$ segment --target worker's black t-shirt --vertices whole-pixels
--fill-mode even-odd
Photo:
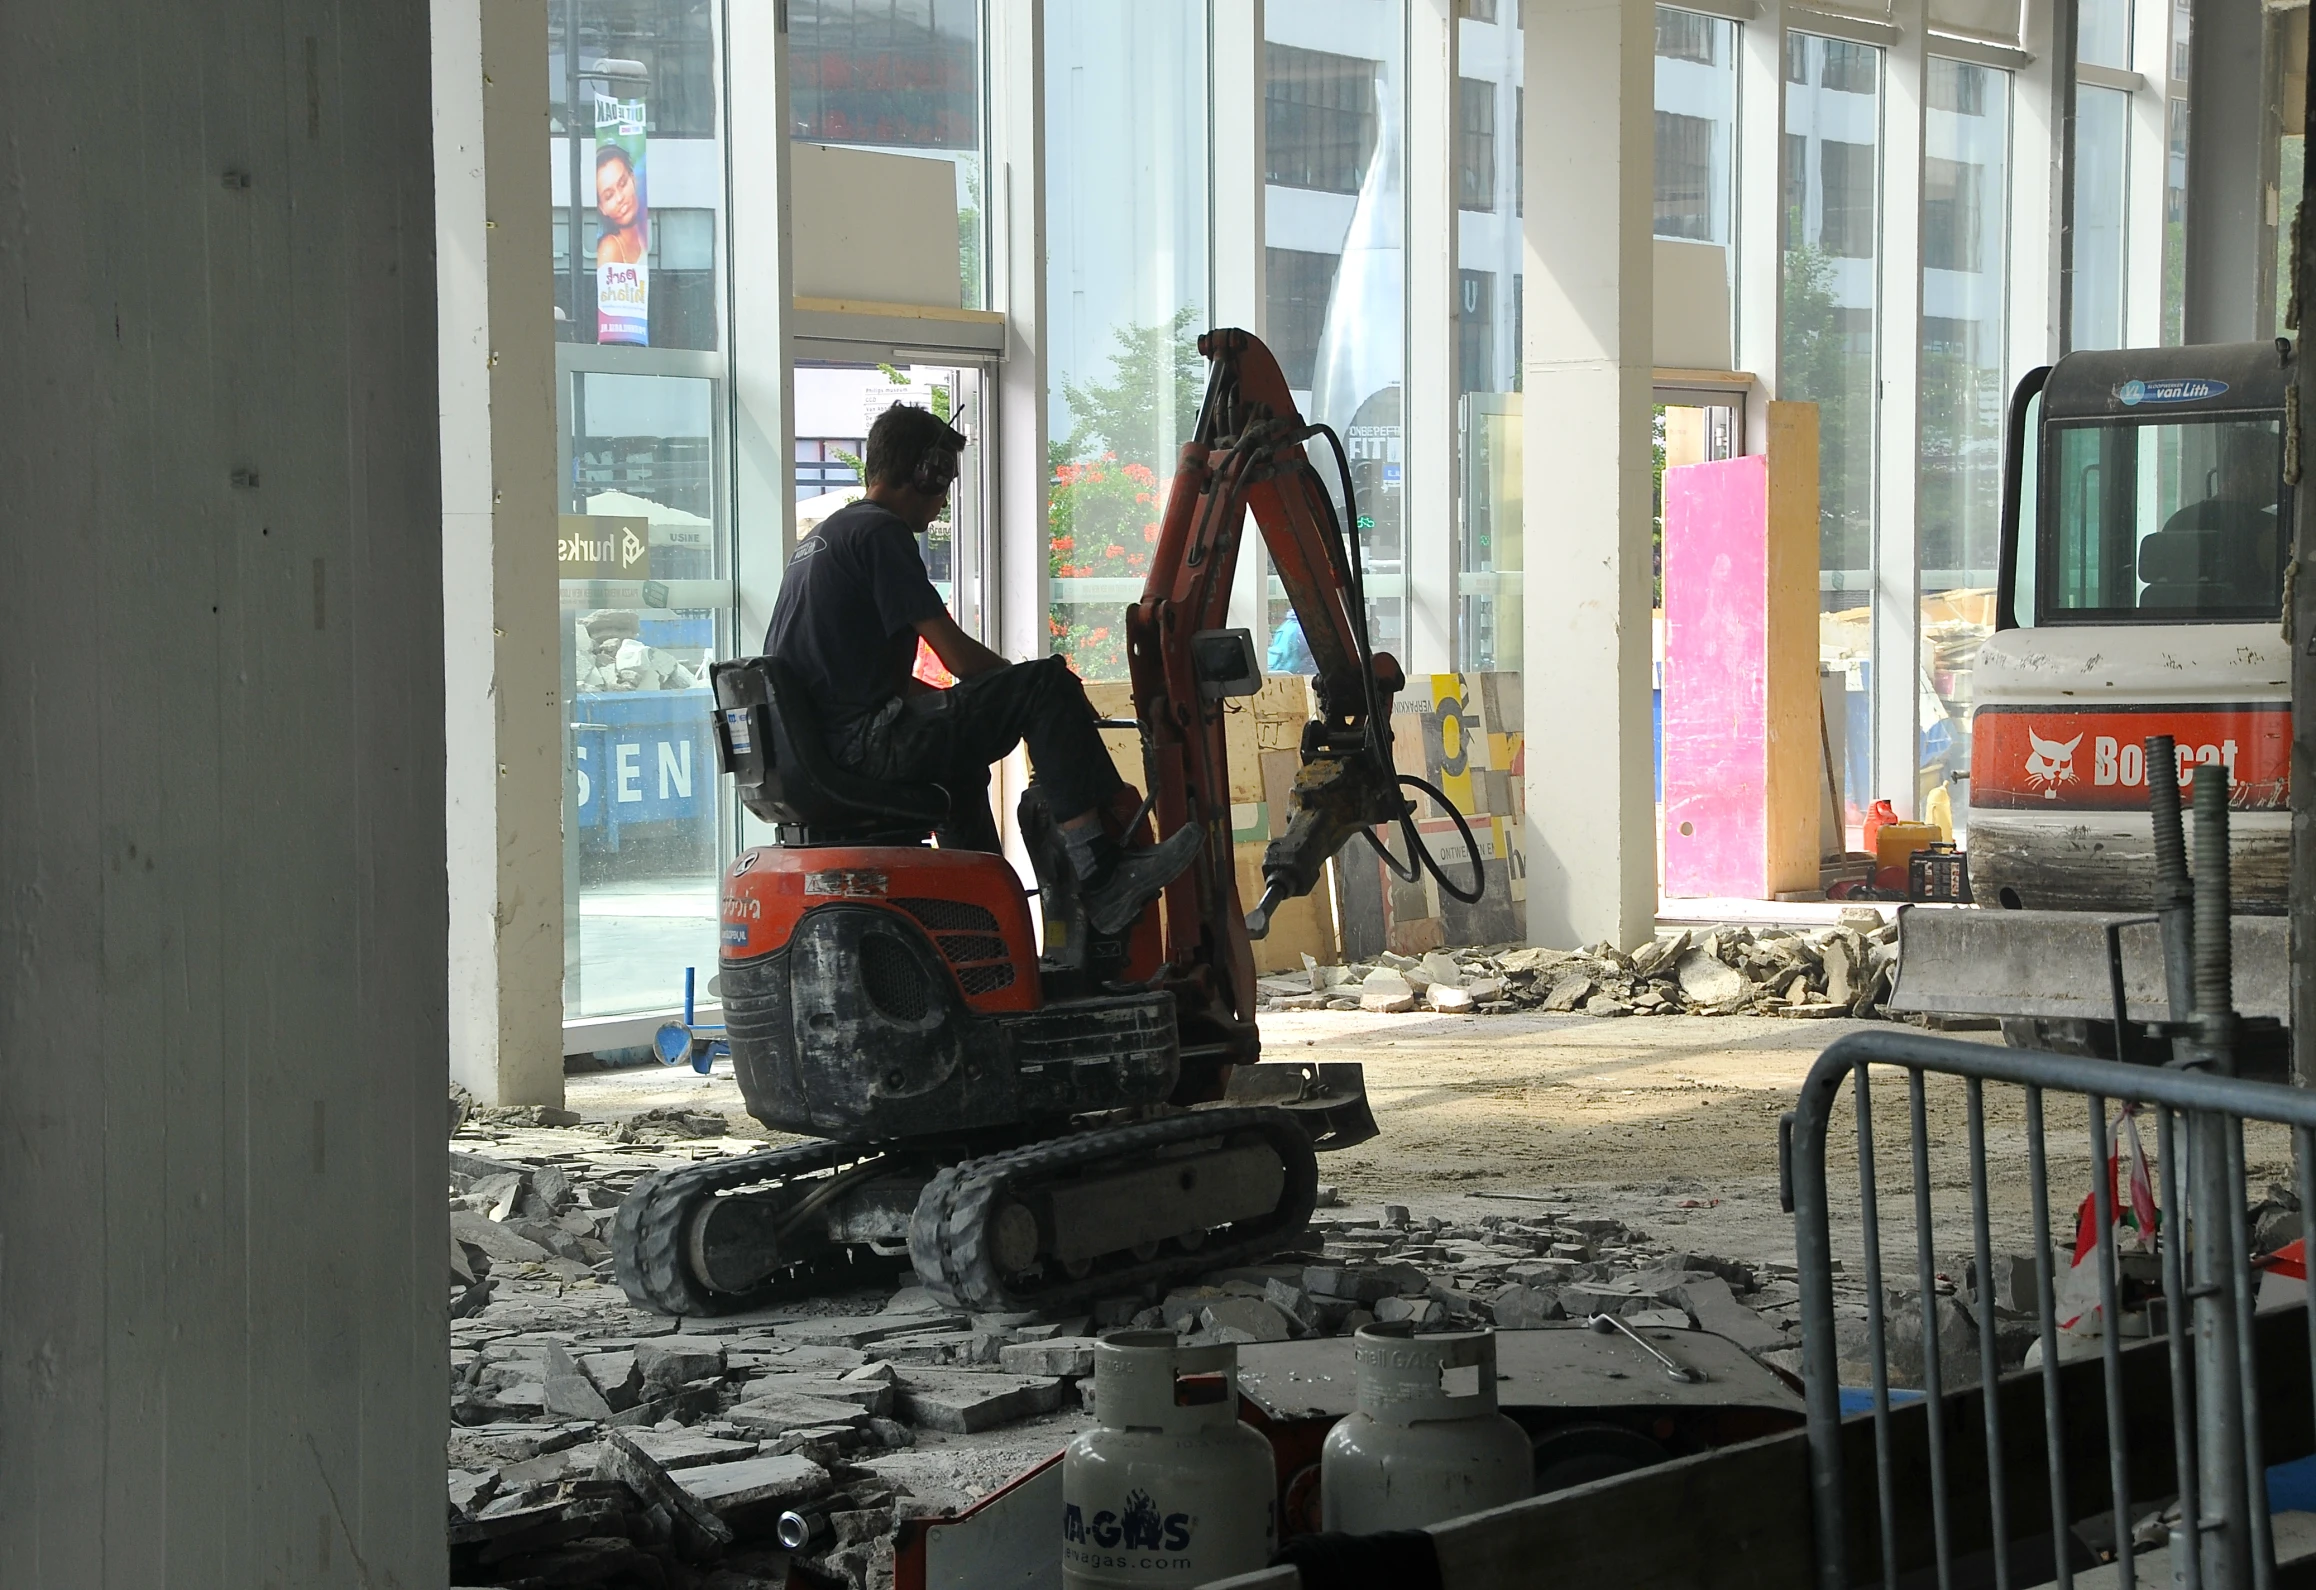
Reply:
[[[821,707],[825,728],[832,739],[907,688],[916,651],[918,624],[943,612],[944,604],[929,579],[909,525],[887,509],[864,499],[838,510],[798,545],[783,580],[763,649],[800,675]]]

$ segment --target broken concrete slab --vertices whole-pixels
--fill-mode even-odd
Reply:
[[[1246,1340],[1257,1342],[1290,1340],[1294,1332],[1287,1316],[1271,1304],[1259,1298],[1227,1296],[1208,1303],[1200,1310],[1199,1321],[1204,1330],[1218,1332],[1232,1330],[1245,1333]]]
[[[1584,998],[1596,987],[1592,978],[1580,973],[1573,973],[1558,978],[1554,981],[1542,1007],[1547,1012],[1573,1012]]]
[[[1018,1376],[975,1371],[908,1369],[901,1372],[897,1404],[900,1415],[911,1423],[945,1433],[969,1434],[1060,1408],[1065,1386],[1060,1378]]]
[[[1372,1013],[1397,1013],[1413,1010],[1416,999],[1415,990],[1406,976],[1388,968],[1378,968],[1361,983],[1359,990],[1359,1009]]]
[[[970,1316],[957,1310],[895,1312],[876,1316],[828,1316],[782,1322],[775,1326],[775,1333],[783,1342],[860,1348],[894,1335],[933,1329],[962,1329],[970,1327]]]
[[[1081,1377],[1093,1374],[1096,1337],[1076,1336],[1010,1344],[1001,1349],[1000,1361],[1004,1369],[1015,1374],[1040,1377]]]
[[[809,1398],[850,1404],[875,1416],[886,1416],[892,1412],[895,1393],[891,1381],[875,1379],[852,1379],[824,1374],[798,1373],[763,1376],[750,1382],[746,1390],[753,1401],[774,1396]]]
[[[625,1439],[665,1469],[674,1470],[755,1457],[761,1449],[757,1441],[710,1436],[691,1430],[659,1431],[652,1428],[622,1432]]]
[[[560,1417],[609,1423],[614,1411],[592,1381],[576,1371],[565,1374],[549,1374],[543,1382],[543,1407],[548,1414]]]
[[[609,1432],[598,1473],[627,1485],[647,1507],[663,1507],[676,1522],[679,1545],[691,1548],[687,1555],[721,1547],[733,1541],[733,1532],[708,1502],[700,1498],[671,1472],[624,1431]]]
[[[746,1434],[774,1436],[813,1426],[864,1423],[871,1413],[858,1403],[825,1397],[776,1392],[765,1395],[751,1396],[723,1411],[722,1419]]]
[[[831,1484],[826,1468],[805,1458],[793,1455],[773,1455],[670,1471],[669,1478],[692,1498],[722,1517],[744,1507],[775,1503],[786,1506],[821,1496]]]
[[[542,1262],[554,1256],[546,1249],[482,1214],[467,1209],[453,1209],[449,1215],[452,1238],[457,1241],[476,1247],[495,1263]]]
[[[1704,948],[1700,947],[1683,952],[1674,964],[1682,991],[1687,997],[1700,1003],[1715,1003],[1737,999],[1751,991],[1752,985],[1744,973],[1724,962]]]
[[[1699,1328],[1719,1334],[1751,1352],[1785,1346],[1785,1334],[1750,1308],[1736,1300],[1728,1283],[1717,1276],[1691,1279],[1677,1289],[1677,1300]]]
[[[1514,1285],[1505,1288],[1492,1299],[1491,1310],[1496,1327],[1504,1329],[1530,1328],[1569,1317],[1557,1292],[1550,1287]]]
[[[723,1374],[726,1367],[726,1348],[724,1342],[706,1337],[670,1336],[637,1343],[635,1350],[635,1362],[648,1395],[658,1394],[696,1380]]]

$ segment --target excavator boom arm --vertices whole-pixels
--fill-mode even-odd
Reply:
[[[1212,362],[1207,395],[1170,487],[1144,594],[1126,616],[1129,661],[1161,833],[1195,822],[1207,835],[1201,859],[1168,889],[1165,946],[1170,975],[1188,1005],[1201,1005],[1204,1031],[1184,1031],[1186,1061],[1204,1044],[1223,1065],[1254,1060],[1252,936],[1261,935],[1276,904],[1310,892],[1326,862],[1354,835],[1408,813],[1390,757],[1390,711],[1404,680],[1397,662],[1369,645],[1355,545],[1305,447],[1314,439],[1334,450],[1331,433],[1305,423],[1274,357],[1259,339],[1239,329],[1217,329],[1202,336],[1198,348]],[[1305,726],[1287,830],[1265,852],[1263,897],[1251,921],[1242,913],[1232,844],[1230,778],[1223,722],[1223,694],[1245,689],[1245,641],[1225,629],[1241,540],[1250,512],[1295,612],[1314,660],[1319,714]]]

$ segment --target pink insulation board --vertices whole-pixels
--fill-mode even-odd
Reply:
[[[1767,777],[1770,711],[1769,480],[1767,457],[1748,456],[1667,468],[1663,484],[1663,892],[1669,896],[1771,897]]]

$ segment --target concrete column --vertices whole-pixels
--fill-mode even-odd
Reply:
[[[753,655],[761,643],[795,537],[793,362],[787,336],[792,269],[788,173],[790,84],[787,63],[786,7],[741,6],[730,11],[725,58],[729,203],[724,215],[729,250],[723,262],[731,283],[726,359],[734,452],[733,539],[738,655]]]
[[[1458,538],[1457,426],[1458,196],[1456,144],[1459,33],[1453,0],[1408,0],[1405,57],[1405,315],[1404,514],[1407,641],[1402,665],[1410,675],[1452,671],[1456,665]]]
[[[1236,326],[1267,337],[1265,218],[1267,190],[1264,37],[1264,0],[1215,0],[1209,10],[1209,198],[1210,326]],[[1253,631],[1259,661],[1268,643],[1267,584],[1269,566],[1265,546],[1250,519],[1242,538],[1229,612],[1229,624]]]
[[[990,562],[985,584],[992,610],[986,620],[996,650],[1019,661],[1039,657],[1050,651],[1047,508],[1049,488],[1045,326],[1043,0],[993,0],[988,12],[990,93],[991,307],[1006,315],[1006,351],[997,376],[998,414]]]
[[[793,363],[788,332],[793,279],[788,177],[791,88],[787,63],[786,6],[742,6],[727,11],[724,77],[728,202],[722,217],[727,234],[721,266],[731,284],[724,365],[733,449],[733,484],[730,511],[734,594],[731,656],[753,656],[761,646],[795,540]],[[771,828],[737,805],[729,781],[717,779],[720,809],[744,847],[772,842]]]
[[[1735,369],[1754,374],[1757,386],[1746,397],[1744,453],[1767,452],[1767,403],[1778,396],[1782,262],[1782,115],[1785,50],[1780,0],[1765,0],[1756,19],[1737,28],[1738,71],[1735,229],[1729,257],[1734,281],[1732,338]]]
[[[1006,316],[1006,347],[996,373],[995,439],[983,624],[990,644],[1009,659],[1030,660],[1049,654],[1048,502],[1049,498],[1044,172],[1044,0],[991,0],[987,11],[990,114],[988,145],[990,232],[989,307]],[[1026,885],[1034,886],[1034,873],[1012,817],[1030,772],[1025,749],[1018,749],[997,767],[992,793],[1011,859]]]
[[[2165,197],[2169,166],[2168,131],[2173,0],[2132,0],[2130,63],[2146,84],[2131,94],[2126,194],[2125,346],[2154,346],[2163,343],[2163,304],[2166,248]],[[2256,0],[2242,0],[2242,10],[2251,13],[2255,61],[2260,25]],[[2242,297],[2247,310],[2256,310],[2257,269]],[[2247,240],[2248,252],[2257,258],[2260,234],[2256,226]],[[2237,89],[2238,96],[2256,101],[2261,95]],[[2260,191],[2256,163],[2253,169],[2253,191]],[[2261,80],[2246,78],[2244,87]]]
[[[10,112],[0,225],[0,458],[9,680],[0,703],[0,1195],[0,1582],[15,1590],[124,1590],[147,1586],[418,1587],[444,1584],[446,998],[442,517],[428,7],[420,0],[83,1],[0,10],[0,91]]]
[[[1653,932],[1656,874],[1650,702],[1651,512],[1653,9],[1645,0],[1532,0],[1522,8],[1526,80],[1525,323],[1526,668],[1528,932],[1531,942],[1564,946],[1607,939],[1629,947]]]
[[[1898,32],[1884,52],[1880,287],[1876,338],[1881,392],[1877,410],[1876,510],[1871,557],[1873,658],[1872,743],[1873,788],[1867,798],[1889,798],[1901,816],[1914,816],[1919,800],[1921,691],[1919,570],[1916,495],[1918,489],[1922,200],[1926,9],[1923,0],[1896,0],[1891,16]]]
[[[562,659],[555,545],[557,520],[551,212],[541,118],[548,98],[545,0],[432,0],[438,251],[443,617],[452,1076],[486,1103],[561,1105],[564,938]]]
[[[2187,193],[2184,340],[2188,343],[2243,341],[2265,336],[2274,320],[2264,313],[2280,294],[2268,258],[2266,196],[2275,178],[2273,156],[2263,135],[2273,122],[2270,80],[2262,55],[2267,23],[2258,0],[2193,0]]]
[[[2008,333],[2006,394],[2028,370],[2051,362],[2059,355],[2063,321],[2058,314],[2058,233],[2056,224],[2062,189],[2054,158],[2042,158],[2058,148],[2058,119],[2064,107],[2063,73],[2052,48],[2059,0],[2026,0],[2022,14],[2021,46],[2030,59],[2013,70],[2013,118],[2010,168]]]

